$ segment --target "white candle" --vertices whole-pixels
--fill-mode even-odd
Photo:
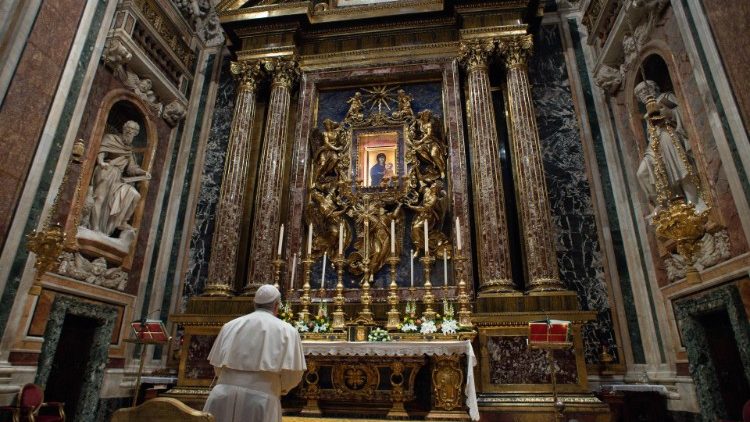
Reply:
[[[343,222],[340,223],[339,232],[339,244],[338,251],[339,255],[343,255],[343,242],[344,230],[344,226]]]
[[[296,271],[296,262],[297,256],[296,252],[293,256],[291,273],[290,290],[293,290]]]
[[[321,289],[324,289],[325,287],[325,276],[327,261],[327,252],[328,251],[324,252],[324,256],[322,269],[321,280]]]
[[[414,287],[414,262],[413,257],[414,259],[414,253],[413,249],[411,250],[410,251],[410,281],[411,287]]]
[[[283,240],[284,230],[284,224],[282,224],[279,231],[279,236],[278,243],[277,254],[280,258],[282,251]]]
[[[308,234],[307,253],[308,257],[311,255],[312,249],[313,226],[313,225],[314,224],[310,223],[309,224]]]
[[[364,231],[365,231],[364,235],[365,249],[365,257],[369,257],[369,220],[365,220],[364,224],[365,228]]]
[[[456,217],[456,224],[455,222],[456,229],[457,243],[457,247],[459,251],[462,250],[461,225],[460,227],[459,217]]]
[[[447,286],[448,284],[448,278],[447,259],[447,250],[444,250],[443,258],[444,262],[444,286]]]
[[[390,252],[395,255],[395,219],[391,219],[391,233]]]
[[[429,256],[429,240],[428,223],[426,219],[424,221],[424,244],[425,256]]]

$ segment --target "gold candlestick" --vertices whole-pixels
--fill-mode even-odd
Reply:
[[[423,316],[423,320],[435,320],[436,313],[433,308],[434,300],[434,296],[432,292],[431,273],[431,266],[435,260],[432,256],[426,255],[419,260],[423,263],[424,291],[422,301],[425,307],[422,314]]]
[[[370,289],[370,284],[369,280],[370,276],[369,263],[369,258],[365,257],[363,260],[363,265],[365,269],[364,273],[364,277],[361,289],[361,301],[362,307],[359,314],[358,319],[366,323],[372,323],[374,322],[372,313],[370,309],[371,300]]]
[[[386,330],[397,330],[400,323],[400,316],[398,308],[399,303],[397,277],[397,266],[400,260],[398,256],[394,253],[387,260],[390,265],[390,280],[388,302],[391,306],[391,308],[387,313],[387,319]]]
[[[334,330],[345,330],[345,314],[343,308],[345,301],[343,294],[344,287],[343,282],[344,266],[346,261],[343,255],[340,253],[334,261],[337,271],[337,275],[336,296],[334,297],[334,301],[336,308],[333,313],[332,328]]]
[[[282,268],[285,263],[285,261],[279,256],[274,260],[272,262],[274,270],[274,276],[273,281],[274,279],[273,285],[280,291],[281,291],[280,287],[281,273]]]
[[[459,325],[465,327],[473,327],[471,320],[471,313],[469,296],[466,291],[466,283],[464,279],[464,264],[466,260],[461,254],[458,250],[454,259],[454,263],[456,266],[456,272],[458,273],[459,281],[457,285],[458,290],[457,295],[457,299],[459,304],[458,319]]]
[[[312,276],[312,269],[313,259],[309,255],[304,259],[302,260],[304,272],[304,277],[303,294],[300,299],[302,305],[302,309],[299,313],[299,318],[304,321],[308,323],[310,314],[309,310],[309,306],[311,302],[311,289],[310,280]]]

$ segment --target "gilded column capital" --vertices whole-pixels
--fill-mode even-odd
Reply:
[[[533,49],[533,37],[529,34],[524,35],[518,35],[500,38],[499,43],[499,50],[504,59],[506,65],[509,69],[513,68],[526,67],[528,58],[531,54]]]
[[[291,89],[293,85],[297,80],[300,74],[298,60],[296,56],[284,58],[275,58],[264,60],[264,67],[267,72],[272,75],[272,85],[279,85]]]
[[[495,51],[495,41],[492,39],[475,39],[471,40],[465,40],[460,42],[459,51],[459,60],[463,66],[470,72],[480,69],[487,69],[489,60],[492,55]]]
[[[239,85],[241,91],[246,90],[254,91],[263,77],[263,70],[259,61],[253,60],[251,61],[232,61],[230,65],[230,71]]]

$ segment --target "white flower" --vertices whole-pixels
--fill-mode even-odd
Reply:
[[[313,332],[318,333],[322,333],[327,332],[328,328],[328,324],[326,323],[325,323],[318,325],[316,324],[313,329]]]
[[[437,332],[437,328],[434,322],[430,320],[426,320],[422,323],[420,332],[423,334],[431,334]]]
[[[456,333],[458,328],[458,324],[456,320],[452,319],[445,319],[447,320],[443,320],[441,330],[443,334],[454,334]]]
[[[418,328],[415,324],[411,323],[406,323],[408,324],[403,324],[401,328],[401,331],[406,333],[411,332],[417,332],[418,330]]]
[[[308,332],[309,330],[307,325],[303,320],[299,320],[294,323],[294,327],[296,328],[298,332],[302,333],[303,332]]]

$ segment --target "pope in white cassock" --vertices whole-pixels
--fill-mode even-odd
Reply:
[[[279,422],[283,419],[280,398],[299,383],[306,368],[300,337],[292,326],[276,317],[280,303],[280,293],[273,285],[263,285],[256,292],[254,301],[256,310],[250,314],[234,319],[223,326],[208,357],[218,376],[217,384],[211,391],[203,410],[214,415],[217,422]]]

